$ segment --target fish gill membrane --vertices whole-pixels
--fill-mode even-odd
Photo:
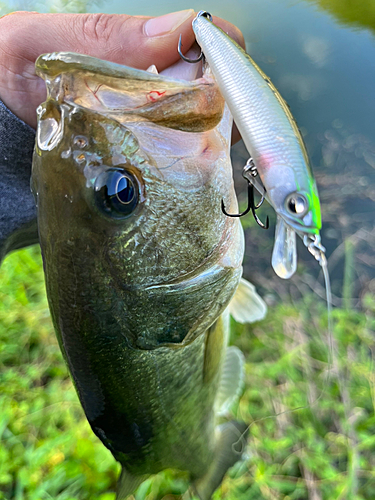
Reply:
[[[243,356],[236,347],[227,347],[229,334],[229,315],[242,322],[252,322],[264,318],[266,306],[251,284],[241,279],[244,248],[243,232],[239,221],[225,217],[220,208],[223,196],[230,210],[238,209],[232,181],[232,168],[229,155],[232,118],[208,67],[193,81],[173,78],[173,67],[168,75],[158,75],[155,67],[142,71],[73,53],[54,53],[40,56],[36,63],[36,71],[47,83],[47,101],[37,108],[38,121],[31,182],[37,206],[39,235],[50,311],[58,340],[86,416],[94,432],[122,465],[117,494],[117,500],[124,500],[149,476],[167,468],[188,472],[195,492],[203,500],[209,500],[229,468],[241,459],[246,442],[247,423],[222,418],[241,393],[243,381]]]
[[[201,10],[192,22],[192,27],[204,58],[211,70],[224,97],[250,156],[243,170],[243,177],[255,187],[274,209],[277,216],[274,246],[271,263],[274,270],[280,278],[289,279],[297,270],[297,257],[296,234],[300,237],[308,250],[319,263],[322,268],[326,292],[328,324],[327,330],[329,359],[327,372],[322,390],[316,400],[308,405],[287,411],[287,413],[312,406],[320,399],[325,389],[335,362],[335,354],[333,345],[331,288],[325,249],[321,243],[320,230],[322,225],[320,203],[316,184],[303,138],[287,104],[269,78],[245,51],[213,22],[211,14]]]

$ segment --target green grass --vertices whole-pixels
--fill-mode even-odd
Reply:
[[[375,466],[374,363],[375,298],[369,295],[364,298],[362,312],[349,309],[334,309],[334,355],[332,361],[329,355],[327,329],[327,315],[324,304],[315,296],[307,296],[296,305],[283,303],[272,307],[264,321],[251,326],[233,324],[233,342],[244,352],[246,359],[246,382],[243,396],[234,411],[235,415],[250,424],[246,461],[235,465],[215,495],[215,500],[290,500],[375,499]],[[47,305],[39,250],[35,247],[11,254],[4,262],[0,272],[0,499],[29,500],[113,500],[119,468],[109,452],[92,433],[85,419],[54,336]],[[178,499],[188,484],[174,472],[167,471],[143,483],[137,493],[136,500]],[[309,407],[296,411],[292,410],[302,406]]]

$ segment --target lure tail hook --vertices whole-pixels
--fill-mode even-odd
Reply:
[[[181,58],[185,61],[192,64],[197,63],[203,59],[204,55],[202,51],[201,52],[200,56],[196,59],[190,59],[183,55],[182,51],[182,47],[181,36],[180,34],[178,45],[178,52]],[[199,11],[196,17],[196,18],[201,16],[206,17],[209,21],[213,21],[211,14],[206,11],[200,10],[202,11]]]
[[[181,58],[185,61],[189,63],[197,63],[203,59],[204,55],[202,51],[201,52],[200,56],[196,59],[190,59],[183,55],[181,47],[182,47],[182,43],[181,40],[182,36],[180,34],[178,45],[178,52]]]
[[[261,221],[255,212],[255,210],[259,208],[262,204],[265,198],[263,194],[259,203],[255,205],[254,194],[254,187],[250,181],[246,179],[248,183],[248,206],[244,212],[237,214],[230,214],[226,212],[224,202],[222,199],[221,207],[222,211],[226,216],[231,217],[241,217],[247,214],[251,210],[252,213],[255,220],[260,227],[264,229],[269,229],[269,217],[267,216],[265,224]]]

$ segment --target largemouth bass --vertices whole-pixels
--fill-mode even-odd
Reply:
[[[239,321],[253,321],[265,316],[265,305],[250,284],[241,279],[244,246],[242,230],[238,220],[226,218],[219,207],[224,193],[231,209],[237,210],[229,156],[231,117],[208,67],[201,78],[190,82],[134,69],[72,53],[41,55],[36,64],[37,73],[47,82],[48,98],[38,109],[38,126],[33,164],[32,187],[37,203],[39,232],[50,309],[57,336],[84,410],[92,429],[122,465],[117,498],[127,498],[147,476],[169,467],[189,472],[196,492],[202,500],[208,499],[221,482],[226,470],[241,458],[246,424],[234,421],[218,424],[218,417],[227,411],[241,389],[243,357],[236,347],[227,348],[229,310]]]
[[[321,264],[325,262],[324,249],[320,241],[321,217],[320,203],[316,184],[302,136],[287,104],[271,81],[247,53],[223,31],[213,23],[209,13],[201,11],[193,21],[192,26],[199,44],[233,116],[252,161],[244,171],[244,175],[267,199],[277,213],[276,235],[272,261],[272,265],[276,273],[283,278],[289,278],[297,269],[295,233],[302,238],[307,248]]]

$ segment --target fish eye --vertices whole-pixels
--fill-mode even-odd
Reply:
[[[288,195],[285,201],[285,205],[288,212],[299,217],[303,217],[308,211],[309,207],[308,202],[305,196],[299,193],[293,193]]]
[[[108,215],[115,218],[123,218],[129,216],[135,209],[138,203],[139,195],[138,184],[134,176],[126,170],[122,169],[110,169],[101,173],[97,178],[94,185],[95,199],[98,207]]]

